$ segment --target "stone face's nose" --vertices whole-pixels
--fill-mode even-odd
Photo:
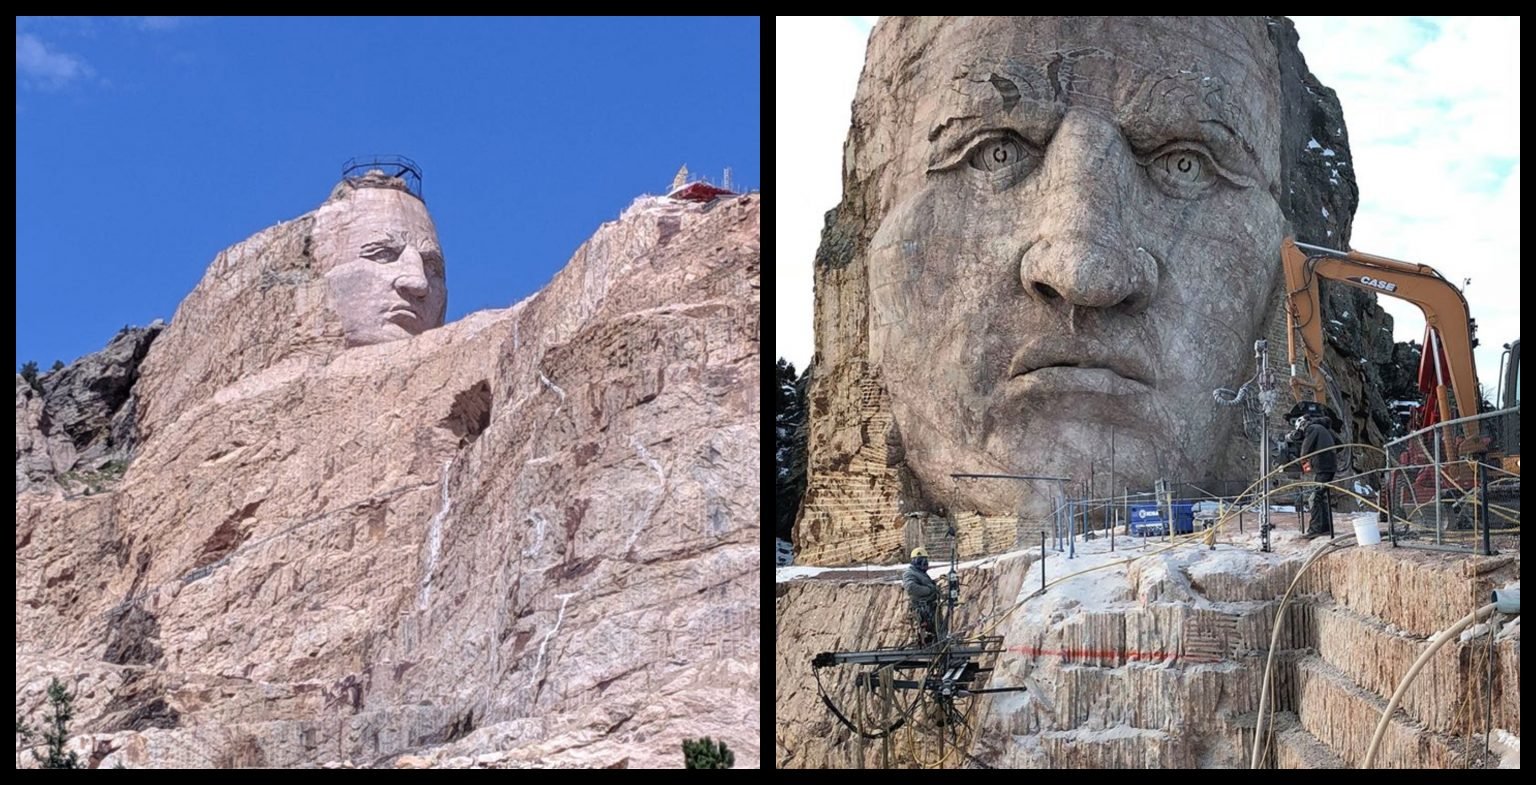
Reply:
[[[1137,216],[1129,203],[1138,190],[1134,179],[1140,175],[1133,153],[1111,118],[1092,112],[1082,111],[1068,114],[1046,152],[1042,175],[1047,178],[1049,195],[1035,241],[1022,256],[1019,274],[1026,293],[1052,308],[1099,308],[1140,312],[1150,300],[1157,283],[1157,265],[1151,254],[1135,241]]]
[[[403,294],[415,299],[422,299],[430,292],[430,284],[425,276],[421,254],[414,247],[407,245],[402,252],[397,263],[402,266],[401,274],[394,281],[395,288]]]

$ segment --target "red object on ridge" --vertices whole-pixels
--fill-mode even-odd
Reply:
[[[666,195],[670,198],[691,201],[706,202],[723,195],[731,195],[735,193],[725,189],[715,187],[699,180],[698,182],[689,183]]]

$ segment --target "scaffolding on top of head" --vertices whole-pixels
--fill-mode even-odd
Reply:
[[[394,184],[386,181],[392,179],[401,181],[407,191],[424,202],[421,169],[414,160],[400,155],[371,155],[352,158],[343,164],[342,179],[354,187],[389,187]]]

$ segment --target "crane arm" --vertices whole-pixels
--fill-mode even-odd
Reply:
[[[1325,403],[1325,388],[1322,373],[1322,321],[1318,279],[1327,279],[1412,302],[1423,311],[1427,323],[1439,335],[1449,366],[1448,373],[1460,417],[1476,414],[1478,397],[1472,347],[1472,323],[1464,295],[1433,268],[1354,251],[1342,251],[1294,242],[1291,236],[1282,242],[1282,261],[1287,285],[1288,345],[1292,389],[1297,401],[1308,398]],[[1453,419],[1443,386],[1438,403],[1442,419]],[[1305,375],[1298,371],[1298,356],[1305,358],[1308,367]]]

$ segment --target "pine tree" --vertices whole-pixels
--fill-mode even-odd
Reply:
[[[38,378],[39,367],[35,361],[27,361],[21,368],[20,374],[29,384],[35,390],[40,393],[42,392],[41,384]]]
[[[21,740],[21,748],[30,746],[35,736],[35,730],[18,714],[16,722],[16,732]],[[18,748],[17,768],[20,769],[20,759],[21,749]]]
[[[55,676],[48,687],[48,700],[53,713],[45,717],[46,727],[42,735],[48,746],[47,758],[34,753],[44,768],[67,769],[80,768],[77,754],[73,751],[65,749],[69,736],[66,724],[73,718],[73,697]]]
[[[797,377],[794,366],[780,357],[777,366],[776,434],[775,439],[776,457],[777,537],[787,541],[806,486],[806,468],[808,433],[807,397],[811,368]]]
[[[51,366],[51,371],[55,371],[62,370],[66,365],[60,360],[56,360],[52,367]]]
[[[690,769],[701,768],[731,768],[734,762],[734,755],[723,742],[714,742],[708,737],[696,740],[685,739],[682,746],[685,754],[685,767]]]

